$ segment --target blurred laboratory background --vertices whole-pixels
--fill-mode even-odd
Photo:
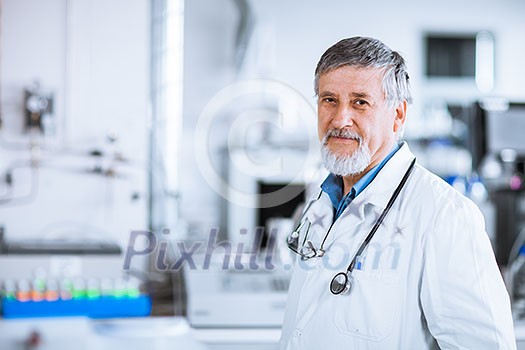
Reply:
[[[0,349],[277,349],[290,274],[291,256],[282,244],[311,189],[326,175],[321,166],[316,131],[316,108],[313,87],[314,68],[323,51],[341,38],[359,35],[376,37],[405,57],[411,77],[414,104],[410,107],[404,137],[421,163],[478,204],[482,211],[497,260],[512,298],[518,343],[525,342],[525,206],[524,182],[525,160],[525,2],[521,0],[403,1],[378,0],[374,2],[277,0],[0,0]]]

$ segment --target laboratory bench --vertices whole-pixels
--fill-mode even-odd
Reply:
[[[192,328],[184,318],[176,316],[174,317],[154,317],[96,320],[82,317],[38,318],[14,319],[0,319],[0,350],[60,350],[64,349],[89,350],[93,349],[102,350],[170,350],[174,349],[197,350],[277,350],[280,334],[280,328],[246,328],[242,329],[230,328]],[[525,350],[525,321],[516,321],[515,326],[515,332],[518,346],[518,350]]]
[[[176,316],[174,317],[154,317],[96,320],[82,317],[38,318],[14,319],[0,319],[0,350],[89,350],[93,349],[102,350],[170,350],[174,349],[197,350],[277,350],[280,334],[280,328],[246,328],[242,329],[230,328],[191,328],[185,318]],[[518,346],[518,350],[525,350],[525,321],[516,321],[515,326],[515,332]]]
[[[281,330],[277,328],[247,329],[229,329],[191,328],[184,317],[174,317],[155,317],[108,319],[92,319],[83,317],[0,319],[0,350],[60,350],[64,349],[89,350],[93,349],[102,350],[163,350],[167,349],[202,350],[277,350]]]

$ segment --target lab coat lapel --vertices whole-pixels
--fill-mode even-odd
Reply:
[[[321,242],[328,231],[333,219],[334,212],[333,211],[333,207],[329,198],[327,194],[323,192],[322,196],[317,202],[313,204],[311,208],[306,215],[307,220],[309,221],[311,226],[310,229],[308,240],[310,240],[314,243],[316,247],[320,247]]]

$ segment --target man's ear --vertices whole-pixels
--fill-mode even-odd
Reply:
[[[407,106],[408,105],[406,100],[403,100],[396,108],[395,112],[395,116],[393,125],[393,129],[394,133],[397,133],[403,127],[405,120],[406,116]]]

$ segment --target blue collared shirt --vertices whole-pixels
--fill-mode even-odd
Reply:
[[[342,177],[331,173],[328,176],[321,185],[322,190],[327,193],[334,207],[334,222],[346,208],[374,179],[379,172],[392,156],[399,150],[400,146],[396,142],[391,152],[377,165],[364,174],[364,176],[356,182],[348,194],[343,197],[344,189]]]

